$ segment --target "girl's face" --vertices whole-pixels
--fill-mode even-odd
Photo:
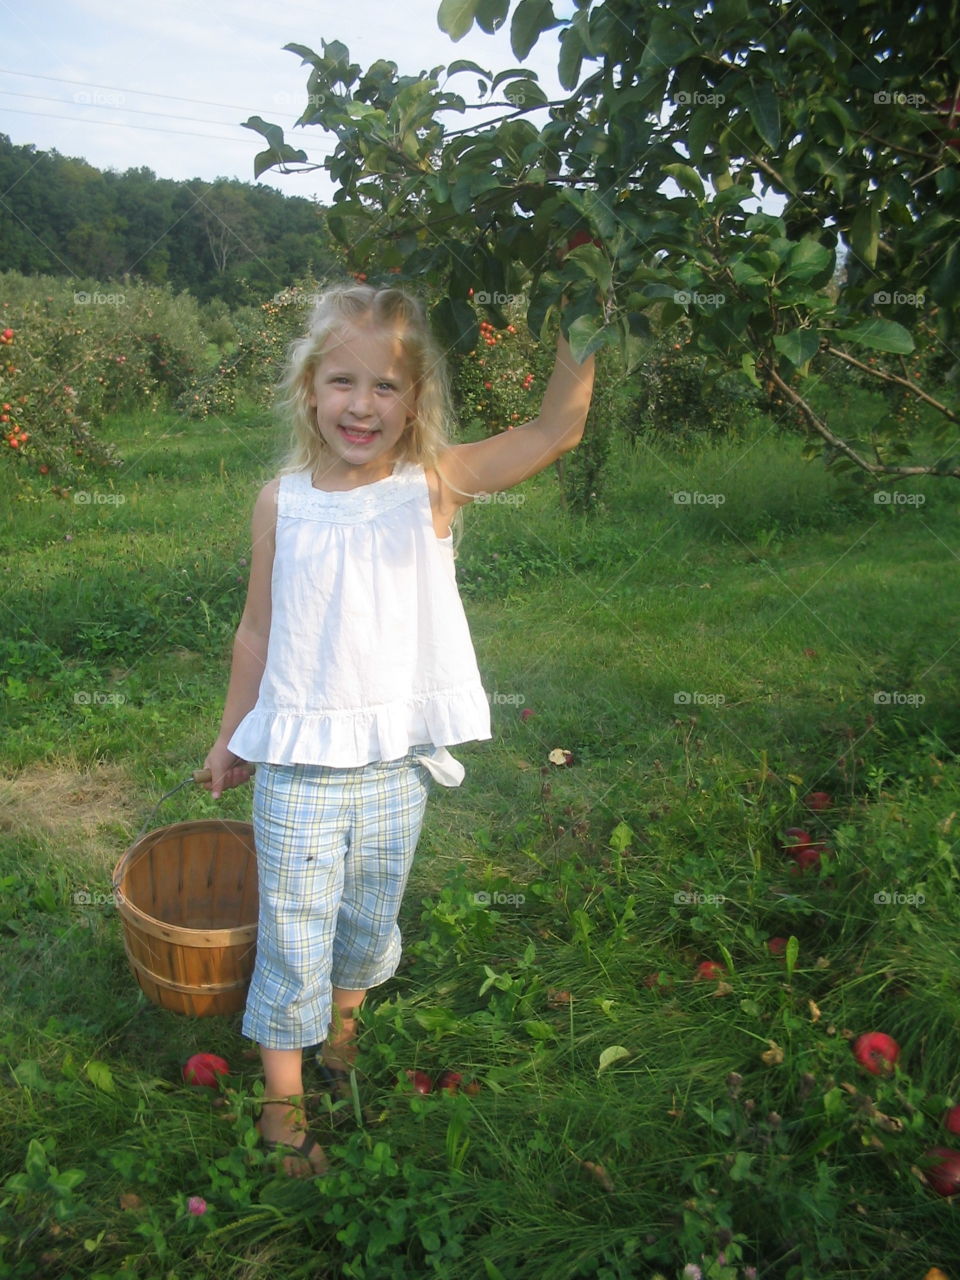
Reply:
[[[332,455],[321,464],[320,475],[325,487],[350,488],[390,476],[397,454],[397,446],[415,414],[416,399],[402,344],[393,336],[369,325],[348,329],[329,340],[313,378],[309,401],[316,413],[317,428]]]

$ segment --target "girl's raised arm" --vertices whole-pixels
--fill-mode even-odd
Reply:
[[[545,391],[538,416],[519,427],[478,442],[452,446],[443,453],[437,469],[443,487],[445,504],[461,506],[478,496],[510,488],[538,473],[581,440],[593,390],[594,359],[591,355],[581,365],[575,361],[567,341],[561,336],[558,342],[556,361]]]

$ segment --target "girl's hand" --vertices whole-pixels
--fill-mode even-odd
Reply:
[[[239,786],[249,781],[252,771],[247,763],[224,746],[218,743],[211,749],[204,762],[204,768],[210,771],[210,781],[198,784],[210,791],[212,798],[217,799],[224,790]]]

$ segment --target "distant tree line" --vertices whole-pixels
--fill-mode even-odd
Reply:
[[[271,188],[230,179],[176,181],[157,177],[148,167],[104,172],[82,160],[13,143],[0,133],[0,270],[104,280],[137,279],[190,292],[202,302],[220,299],[231,307],[262,300],[309,272],[321,275],[338,261],[326,228],[324,207],[306,198],[285,196]]]

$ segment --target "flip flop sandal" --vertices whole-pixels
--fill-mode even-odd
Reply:
[[[305,1160],[310,1163],[310,1155],[319,1145],[315,1137],[307,1131],[300,1143],[290,1143],[265,1139],[261,1136],[258,1143],[266,1153],[296,1156]],[[322,1171],[314,1171],[314,1176],[321,1176],[328,1171],[326,1157],[324,1157],[325,1166]]]

